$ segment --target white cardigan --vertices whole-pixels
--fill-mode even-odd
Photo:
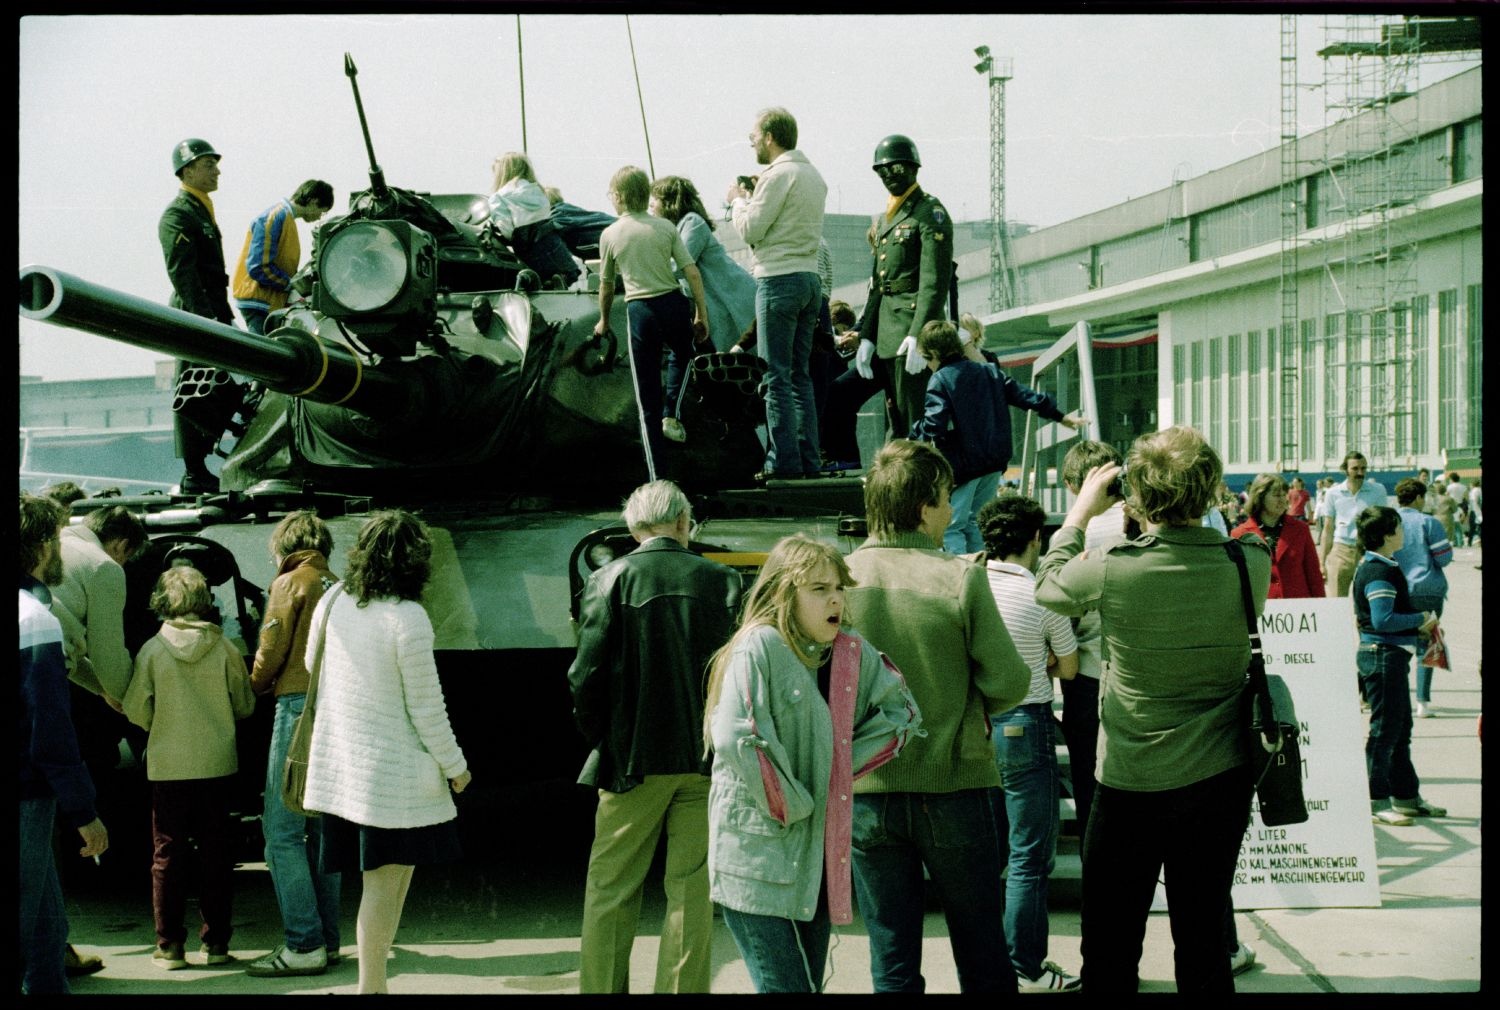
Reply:
[[[319,604],[312,619],[315,632],[332,600],[315,702],[316,709],[304,803],[308,809],[334,814],[357,824],[383,828],[409,828],[441,823],[457,816],[447,780],[463,773],[467,765],[449,724],[434,659],[434,636],[430,618],[417,601],[373,600],[361,609],[347,592],[328,593]],[[317,643],[315,634],[308,644],[306,662],[311,670]]]

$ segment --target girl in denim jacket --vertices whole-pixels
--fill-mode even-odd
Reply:
[[[854,582],[843,559],[833,547],[801,534],[782,539],[772,550],[748,598],[739,630],[710,663],[705,737],[714,754],[709,809],[709,884],[758,992],[821,992],[831,925],[852,921],[850,856],[853,780],[894,758],[921,722],[917,707],[898,671],[869,643],[844,629],[844,589]]]

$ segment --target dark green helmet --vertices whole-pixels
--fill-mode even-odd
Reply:
[[[891,163],[908,162],[920,167],[921,163],[915,143],[908,137],[903,135],[890,135],[880,141],[874,153],[872,168]]]
[[[182,169],[198,158],[205,156],[221,157],[208,141],[196,138],[188,138],[175,145],[172,154],[173,173],[180,176]]]

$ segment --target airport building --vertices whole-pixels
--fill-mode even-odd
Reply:
[[[1376,475],[1410,475],[1417,467],[1477,469],[1482,427],[1482,66],[1408,94],[1378,54],[1327,84],[1327,104],[1345,103],[1338,122],[1263,153],[1097,212],[1011,238],[1008,247],[1014,306],[991,312],[990,253],[986,248],[958,254],[959,308],[984,320],[987,344],[1021,382],[1029,381],[1032,361],[1080,323],[1088,324],[1101,437],[1125,449],[1139,433],[1178,423],[1196,426],[1219,450],[1233,488],[1268,469],[1314,477],[1332,473],[1350,448],[1366,454]],[[1080,403],[1065,368],[1036,383],[1071,409]],[[858,306],[865,298],[863,284],[849,284],[835,293]],[[1042,467],[1058,462],[1043,452]]]

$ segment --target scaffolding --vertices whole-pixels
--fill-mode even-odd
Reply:
[[[1309,193],[1308,220],[1337,229],[1322,246],[1322,265],[1338,311],[1327,312],[1322,324],[1298,320],[1294,281],[1289,305],[1286,286],[1288,221],[1283,207],[1283,324],[1282,389],[1283,465],[1298,441],[1285,428],[1296,424],[1297,380],[1289,375],[1298,364],[1284,353],[1293,343],[1301,348],[1301,457],[1333,469],[1349,449],[1363,451],[1377,469],[1415,465],[1419,363],[1428,356],[1417,340],[1427,329],[1416,317],[1418,243],[1408,221],[1417,198],[1444,185],[1446,180],[1421,178],[1423,159],[1416,157],[1421,120],[1402,104],[1417,92],[1422,61],[1465,57],[1476,29],[1465,20],[1362,14],[1326,17],[1322,62],[1326,143]],[[1283,134],[1287,133],[1287,37],[1283,20]],[[1303,343],[1310,338],[1321,346],[1321,371],[1316,353]],[[1322,374],[1322,410],[1317,409],[1317,378]],[[1288,156],[1283,150],[1283,182],[1286,186]],[[1291,242],[1291,269],[1296,270],[1295,241]],[[1315,439],[1318,418],[1322,418],[1322,442]],[[1294,382],[1290,397],[1285,383]]]
[[[989,101],[990,179],[990,312],[999,312],[1017,304],[1015,281],[1012,275],[1013,256],[1011,252],[1009,229],[1006,218],[1005,163],[1005,84],[1012,76],[1012,62],[1010,58],[991,57],[986,47],[981,55],[982,61],[977,68],[988,74]]]
[[[1279,469],[1289,472],[1299,469],[1300,458],[1297,435],[1296,412],[1298,383],[1296,345],[1299,303],[1298,241],[1305,217],[1298,149],[1298,111],[1297,27],[1295,14],[1282,14],[1280,24],[1280,90],[1281,94],[1280,165],[1280,289],[1281,311],[1279,338],[1279,427],[1280,434]],[[1273,365],[1267,361],[1268,373]]]

